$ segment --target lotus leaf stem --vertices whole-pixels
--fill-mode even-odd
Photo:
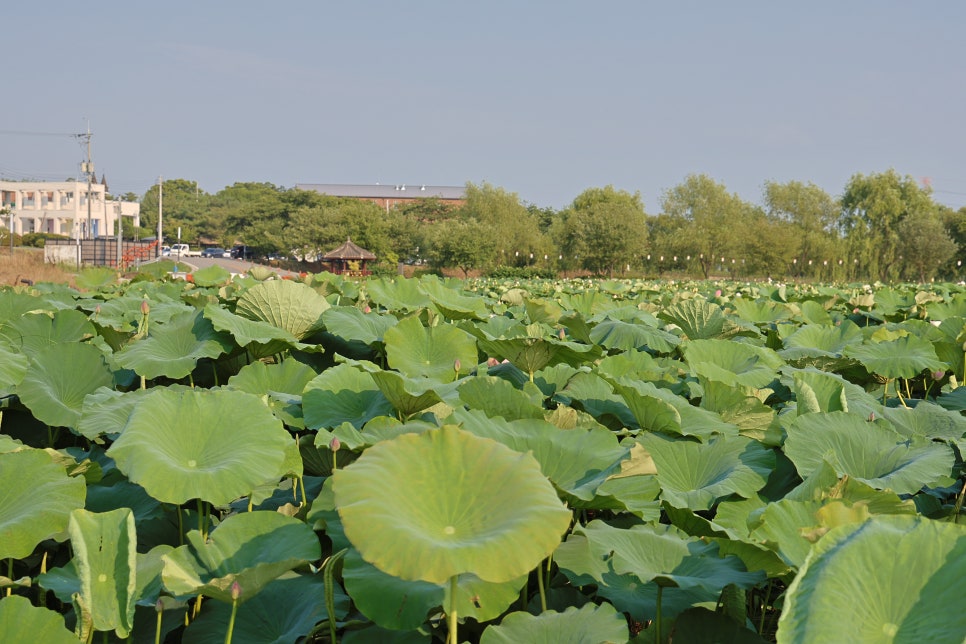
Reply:
[[[160,598],[156,601],[156,607],[157,617],[155,635],[155,644],[161,644],[162,621],[163,615],[163,604]]]
[[[953,523],[958,523],[958,519],[962,509],[964,502],[964,496],[966,496],[966,479],[964,479],[964,482],[959,494],[958,494],[956,502],[954,506],[953,513],[951,518]]]
[[[655,636],[654,641],[660,644],[661,640],[662,607],[662,600],[663,586],[659,585],[657,587],[655,620],[654,624],[655,626]]]
[[[225,639],[225,644],[231,644],[233,633],[233,629],[237,611],[238,602],[237,598],[233,598],[232,605],[232,609],[228,626]]]
[[[457,630],[458,626],[458,619],[456,606],[458,587],[458,575],[453,575],[450,580],[450,596],[449,605],[446,616],[446,620],[448,625],[448,637],[447,644],[458,644]]]
[[[13,559],[11,556],[7,561],[8,565],[8,569],[7,574],[8,578],[12,581],[14,576],[13,571]],[[12,585],[7,587],[6,592],[7,597],[11,596],[12,590]]]
[[[546,576],[545,585],[549,590],[551,579],[551,570],[553,558],[552,552],[548,557],[546,561]]]
[[[326,611],[327,611],[330,636],[330,643],[335,644],[337,641],[337,626],[334,613],[335,612],[334,585],[334,568],[337,562],[341,560],[348,553],[348,548],[345,548],[340,551],[330,556],[324,561],[322,566]]]
[[[771,596],[773,585],[773,580],[769,579],[768,583],[765,590],[764,600],[762,603],[762,612],[759,621],[758,630],[759,634],[763,634],[765,619],[767,613],[767,609]]]
[[[904,379],[905,386],[906,390],[906,398],[908,399],[912,399],[912,395],[910,390],[909,379]]]
[[[538,563],[537,570],[537,578],[539,595],[540,595],[541,612],[545,612],[547,609],[546,594],[545,590],[543,574],[541,570],[541,567]]]

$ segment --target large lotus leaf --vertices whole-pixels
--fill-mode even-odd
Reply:
[[[514,420],[522,418],[543,418],[545,409],[523,391],[515,387],[509,381],[493,376],[479,376],[465,380],[458,388],[460,399],[471,409],[481,410],[491,417],[499,416],[509,420]]]
[[[737,435],[737,425],[724,421],[718,413],[691,405],[687,400],[666,389],[661,388],[650,383],[628,378],[624,378],[614,384],[614,391],[621,395],[633,414],[639,427],[648,431],[688,436],[696,436],[706,441],[716,435]]]
[[[479,410],[455,412],[453,419],[459,421],[464,429],[478,436],[493,439],[521,453],[530,452],[538,462],[544,475],[563,491],[585,501],[593,500],[597,489],[608,476],[619,472],[621,461],[629,455],[627,448],[620,446],[615,435],[604,428],[588,430],[576,429],[562,430],[545,421],[535,419],[507,421],[497,418],[488,418]]]
[[[480,640],[481,644],[517,644],[525,641],[534,644],[596,644],[602,642],[624,642],[629,640],[627,621],[612,605],[605,603],[598,605],[589,603],[579,608],[572,606],[560,613],[551,609],[535,616],[525,612],[514,612],[507,615],[499,625],[489,625],[483,633]]]
[[[802,476],[806,476],[827,462],[834,467],[838,476],[848,475],[878,489],[890,489],[899,494],[911,494],[950,476],[955,458],[952,450],[949,446],[918,437],[906,438],[888,427],[845,412],[806,414],[797,418],[787,428],[785,452]]]
[[[22,381],[27,372],[29,362],[27,357],[21,353],[9,350],[0,344],[0,397],[13,391],[18,384]]]
[[[287,331],[300,340],[323,328],[322,314],[330,307],[329,302],[321,295],[307,285],[289,280],[271,280],[261,282],[244,292],[236,303],[236,313],[252,320],[260,320]]]
[[[254,362],[245,366],[227,381],[229,388],[236,389],[261,396],[265,396],[270,407],[283,422],[291,426],[303,426],[303,416],[300,398],[306,386],[317,374],[311,367],[296,360],[289,359],[275,364],[268,364],[261,362]]]
[[[716,612],[706,607],[694,607],[678,615],[675,621],[670,638],[675,644],[706,644],[711,641],[717,644],[766,644],[766,640],[757,633],[745,627],[723,612]]]
[[[245,603],[243,610],[238,611],[235,618],[231,644],[290,644],[303,638],[319,623],[329,619],[325,601],[325,589],[321,575],[288,575],[270,582],[264,589]],[[185,630],[181,640],[182,644],[204,644],[223,641],[231,617],[232,607],[229,603],[211,602]],[[337,586],[333,592],[336,611],[332,619],[343,619],[349,611],[349,598]]]
[[[326,370],[307,384],[302,395],[303,416],[307,427],[315,429],[336,427],[347,421],[358,429],[374,417],[392,414],[393,407],[369,373],[347,364],[341,364]]]
[[[442,385],[439,381],[426,378],[410,378],[394,371],[370,370],[369,373],[381,392],[403,419],[408,418],[435,405],[444,401],[441,392]]]
[[[602,424],[612,429],[620,430],[625,427],[634,428],[640,427],[638,422],[625,400],[618,394],[614,392],[614,387],[608,382],[595,373],[577,373],[569,381],[564,389],[556,395],[554,399],[582,410],[593,417]]]
[[[425,276],[419,282],[419,289],[428,296],[438,310],[451,320],[462,319],[472,319],[479,320],[486,319],[490,313],[483,299],[477,296],[470,296],[464,295],[453,289],[446,286],[436,276]]]
[[[218,331],[230,334],[238,345],[244,347],[255,345],[256,353],[260,355],[268,355],[273,351],[278,354],[283,348],[295,348],[304,349],[308,346],[299,342],[291,332],[264,321],[251,319],[234,314],[222,307],[214,304],[208,304],[204,310],[204,317],[211,321],[214,328]]]
[[[917,436],[933,440],[938,440],[956,445],[961,454],[966,452],[966,418],[960,413],[946,409],[936,404],[926,401],[919,401],[915,407],[911,408],[904,407],[883,409],[883,416],[891,422],[896,431],[905,436]]]
[[[695,340],[684,345],[684,358],[694,372],[711,380],[716,380],[735,385],[740,385],[753,388],[762,388],[778,377],[777,371],[785,362],[772,350],[743,343],[713,340]]]
[[[348,306],[334,306],[323,313],[323,319],[326,329],[331,333],[342,338],[347,341],[357,341],[369,346],[382,342],[385,332],[398,323],[398,318],[392,315],[380,314],[372,311],[365,313],[356,307]]]
[[[590,333],[590,337],[593,342],[608,349],[616,349],[627,351],[647,348],[659,353],[671,353],[677,345],[681,342],[680,338],[662,330],[646,324],[607,319],[594,326]]]
[[[689,299],[667,307],[657,317],[678,326],[686,337],[691,340],[731,337],[741,330],[738,326],[726,317],[720,306],[703,300]]]
[[[530,375],[546,367],[564,363],[574,367],[591,362],[601,356],[601,348],[595,345],[585,345],[551,338],[535,337],[518,337],[502,339],[481,339],[478,344],[481,350],[494,357],[507,360],[515,366]]]
[[[442,584],[458,574],[471,573],[488,582],[507,582],[529,572],[555,549],[570,521],[570,513],[561,503],[533,456],[518,453],[490,439],[481,438],[447,425],[438,430],[406,435],[371,446],[354,464],[333,473],[336,504],[347,536],[365,560],[393,576]]]
[[[202,594],[231,604],[232,598],[231,584],[238,582],[241,592],[239,600],[243,602],[254,597],[270,582],[285,572],[320,558],[321,548],[317,537],[310,527],[298,519],[270,511],[252,511],[229,516],[210,533],[207,539],[198,531],[190,531],[187,536],[188,543],[163,556],[164,565],[162,575],[164,586],[174,595]]]
[[[203,358],[216,358],[232,349],[234,345],[230,335],[215,330],[210,320],[204,317],[202,312],[190,310],[176,316],[164,324],[151,324],[148,337],[130,343],[114,355],[118,364],[133,371],[144,378],[151,379],[163,376],[174,379],[184,378],[193,371],[198,361]]]
[[[85,397],[80,418],[76,428],[79,433],[90,440],[97,440],[100,436],[112,434],[119,434],[127,424],[131,414],[141,400],[154,390],[144,389],[138,389],[127,392],[120,392],[106,387],[102,387]]]
[[[163,518],[165,514],[162,504],[156,499],[148,495],[141,486],[122,479],[118,481],[112,481],[108,484],[88,485],[87,492],[86,509],[93,512],[107,512],[113,509],[121,507],[132,510],[136,523]]]
[[[369,298],[375,303],[391,311],[414,311],[431,307],[433,302],[420,288],[420,281],[416,279],[408,279],[402,278],[394,279],[380,278],[368,282],[367,291]]]
[[[29,356],[33,356],[40,350],[53,344],[82,342],[95,334],[94,326],[85,314],[76,310],[60,310],[51,315],[44,313],[27,314],[0,326],[0,344],[4,343]]]
[[[810,324],[801,326],[793,333],[784,339],[784,349],[778,353],[781,357],[789,361],[799,360],[804,358],[827,357],[834,358],[841,357],[843,351],[848,347],[862,344],[864,337],[860,327],[849,320],[844,320],[841,325],[835,326],[828,324]]]
[[[457,327],[444,323],[434,327],[425,328],[417,317],[408,317],[386,331],[384,336],[388,366],[410,377],[425,377],[444,382],[451,382],[461,375],[467,374],[477,365],[478,357],[475,338]]]
[[[657,470],[657,476],[662,488],[662,498],[675,508],[710,509],[718,499],[733,494],[748,498],[763,487],[774,468],[775,460],[774,453],[756,441],[742,437],[719,437],[707,443],[700,443],[684,440],[671,440],[658,434],[643,434],[638,439],[654,460]]]
[[[133,482],[140,484],[154,497],[163,502],[178,504],[197,498],[223,506],[237,498],[250,494],[254,488],[273,478],[280,478],[286,474],[284,459],[292,439],[281,423],[257,396],[233,390],[173,390],[161,389],[147,396],[137,405],[125,430],[106,453],[116,461],[118,468]]]
[[[22,380],[17,390],[21,400],[37,419],[51,426],[75,427],[79,422],[85,396],[101,387],[113,385],[113,376],[105,361],[103,354],[94,346],[84,343],[52,345],[38,351],[31,362],[29,370]]]
[[[556,294],[560,304],[569,311],[575,311],[584,315],[589,316],[616,308],[618,306],[613,297],[596,288],[572,292],[563,292]]]
[[[363,560],[356,550],[350,549],[345,560],[343,573],[346,589],[361,612],[376,623],[385,628],[407,630],[416,629],[422,625],[433,610],[443,606],[449,606],[449,584],[440,585],[424,581],[408,581],[389,575]],[[526,575],[508,582],[496,583],[486,582],[471,574],[459,575],[457,584],[456,609],[460,617],[470,617],[481,622],[492,619],[503,613],[510,604],[519,599],[521,588],[526,580]]]
[[[630,613],[636,620],[653,619],[656,612],[657,586],[663,587],[662,608],[665,615],[671,617],[698,602],[716,600],[725,586],[732,584],[742,588],[750,588],[764,579],[764,574],[747,572],[739,558],[732,556],[720,557],[717,545],[687,536],[671,526],[636,525],[628,529],[612,527],[597,519],[586,526],[578,526],[554,554],[554,560],[566,576],[576,585],[597,584],[597,594],[610,599],[619,610]]]
[[[948,366],[939,360],[932,344],[915,336],[909,335],[894,340],[871,343],[849,347],[843,352],[846,356],[858,360],[871,372],[887,378],[913,378],[924,370],[932,371],[944,371]]]
[[[771,324],[791,318],[794,312],[787,305],[769,300],[754,300],[742,298],[736,298],[731,304],[740,318],[757,325]]]
[[[15,320],[28,313],[37,311],[50,310],[50,306],[41,298],[27,293],[18,292],[7,289],[0,292],[0,325],[5,325],[12,320]]]
[[[951,609],[949,592],[960,585],[966,573],[966,530],[963,526],[916,517],[882,516],[858,525],[848,525],[830,531],[812,550],[799,574],[788,588],[778,628],[777,641],[783,643],[834,641],[841,639],[845,624],[851,641],[913,643],[928,642],[960,644],[966,632],[966,611]]]
[[[773,428],[776,412],[762,401],[771,390],[756,390],[738,385],[730,385],[724,382],[702,379],[701,383],[703,391],[701,399],[701,407],[718,414],[724,422],[737,425],[741,434],[773,446],[780,444],[782,437],[780,430]]]
[[[78,638],[66,628],[63,616],[51,610],[33,606],[28,598],[16,595],[0,598],[0,641],[13,643],[40,642],[44,644],[77,644]]]
[[[796,369],[786,367],[782,369],[783,375],[782,383],[789,387],[796,396],[798,415],[811,412],[849,411],[859,416],[867,418],[871,415],[878,416],[882,415],[882,404],[861,387],[846,380],[840,375],[826,372],[810,367],[803,369]]]
[[[192,278],[195,284],[199,286],[206,287],[220,286],[227,283],[231,278],[231,273],[223,267],[218,265],[213,265],[193,271]]]
[[[570,503],[572,507],[583,509],[607,509],[621,511],[625,510],[629,513],[647,522],[656,522],[660,519],[662,511],[662,505],[658,498],[661,490],[655,475],[639,475],[627,476],[613,475],[602,483],[597,489],[597,496],[591,501],[585,504],[578,501]]]
[[[29,449],[0,454],[0,513],[0,559],[20,559],[28,556],[40,541],[51,538],[59,538],[67,528],[71,511],[84,506],[86,490],[83,477],[68,477],[63,466],[54,462],[46,452]]]
[[[120,638],[127,637],[133,626],[135,603],[137,559],[136,552],[137,540],[133,513],[127,508],[121,508],[109,512],[95,513],[80,509],[74,510],[70,515],[69,530],[75,565],[80,583],[80,590],[76,598],[84,613],[91,616],[93,629],[100,631],[114,630]]]

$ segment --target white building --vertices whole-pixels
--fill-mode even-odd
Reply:
[[[105,199],[105,185],[95,183],[90,186],[90,209],[88,209],[88,185],[86,181],[40,182],[0,181],[0,207],[12,211],[13,232],[20,235],[40,232],[57,234],[82,239],[92,237],[116,235],[116,223],[119,216],[132,218],[134,226],[140,226],[140,203]],[[11,223],[10,214],[1,216],[3,227],[9,228]]]

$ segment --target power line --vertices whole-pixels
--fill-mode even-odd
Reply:
[[[49,132],[37,132],[13,130],[0,130],[0,134],[11,135],[34,136],[44,136],[69,137],[78,138],[88,136],[88,133],[71,133]]]

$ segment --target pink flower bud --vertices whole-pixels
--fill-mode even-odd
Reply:
[[[499,365],[500,364],[499,360],[493,357],[489,357],[487,361],[487,366],[490,367],[495,367]]]
[[[561,341],[562,339],[562,341],[566,339],[566,334],[565,329],[561,328],[558,332],[558,336]]]
[[[722,291],[721,289],[717,289],[715,292],[715,297],[721,297],[722,293]]]
[[[237,601],[237,600],[241,595],[241,588],[239,583],[236,579],[231,586],[231,596],[233,601]]]
[[[365,312],[367,314],[371,312],[371,307],[367,305],[364,310],[364,314]]]
[[[329,443],[329,447],[331,451],[336,452],[340,450],[341,446],[341,441],[337,437],[333,437]]]
[[[457,374],[460,372],[461,368],[461,363],[460,359],[457,358],[454,362],[454,369]]]
[[[875,414],[874,412],[870,412],[868,420],[870,422],[874,422],[876,418]]]
[[[857,307],[856,306],[853,310],[853,314],[857,314],[860,313],[860,309]]]
[[[150,311],[150,307],[147,301],[148,300],[142,300],[141,307],[141,311],[143,315],[147,315]]]
[[[942,379],[945,375],[945,371],[943,370],[936,370],[931,374],[934,381],[938,381]]]

